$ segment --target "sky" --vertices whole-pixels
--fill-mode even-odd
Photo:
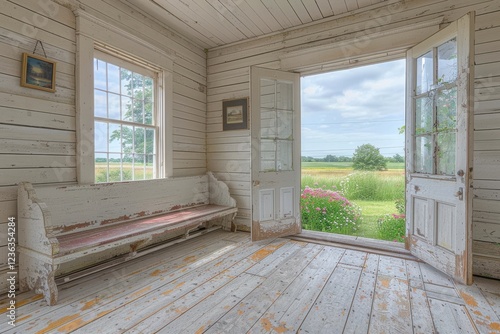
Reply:
[[[404,125],[405,99],[405,60],[398,60],[389,62],[315,75],[302,77],[301,81],[302,147],[302,156],[311,156],[317,158],[322,158],[329,154],[340,156],[351,156],[357,147],[369,143],[380,149],[381,154],[388,157],[397,154],[404,156],[404,135],[399,133],[399,128]]]

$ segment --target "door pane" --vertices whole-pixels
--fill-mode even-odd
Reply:
[[[260,83],[261,89],[260,99],[261,103],[261,108],[268,108],[270,109],[275,107],[275,81],[273,80],[265,79],[261,79]]]
[[[289,140],[277,140],[277,165],[276,167],[278,171],[289,171],[293,169],[292,163],[293,141]]]
[[[289,140],[293,139],[293,113],[290,111],[278,111],[277,114],[277,138],[280,139],[289,139]]]
[[[419,95],[423,93],[428,92],[433,84],[434,70],[433,51],[429,51],[429,52],[422,56],[417,59],[417,77],[416,90],[416,94]]]
[[[443,90],[438,93],[437,106],[437,131],[448,131],[456,129],[456,124],[457,108],[456,104],[457,100],[457,90],[455,86],[453,89]]]
[[[260,156],[261,162],[261,171],[276,171],[276,141],[272,140],[261,139],[261,152]]]
[[[424,173],[431,174],[433,171],[432,165],[433,167],[432,142],[432,136],[429,135],[427,136],[416,137],[415,163],[415,172],[420,173]]]
[[[456,141],[456,132],[446,132],[444,133],[439,133],[437,136],[437,174],[444,175],[455,175],[455,163]]]
[[[438,63],[438,83],[449,83],[454,82],[457,78],[458,69],[457,64],[457,43],[456,39],[452,39],[438,47],[437,51]]]
[[[273,110],[269,111],[264,109],[262,110],[261,111],[261,125],[260,123],[261,131],[261,138],[274,139],[276,136],[276,111]]]
[[[433,122],[433,100],[428,97],[424,97],[416,99],[416,111],[415,130],[415,134],[418,135],[423,134],[427,134],[432,132]]]
[[[276,107],[277,109],[286,110],[292,110],[293,108],[293,84],[290,82],[286,82],[278,81],[276,85]]]

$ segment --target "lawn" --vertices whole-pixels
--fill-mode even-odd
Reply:
[[[358,206],[361,210],[361,223],[354,232],[350,232],[347,234],[370,238],[381,238],[377,229],[377,221],[385,215],[399,213],[396,208],[395,201],[404,197],[405,178],[404,171],[404,163],[392,163],[388,164],[388,170],[376,172],[366,172],[354,171],[351,163],[302,162],[302,190],[306,187],[313,188],[319,188],[340,193],[343,196],[350,202]],[[391,240],[392,238],[388,236],[384,239]]]
[[[376,239],[378,238],[377,227],[377,220],[386,214],[391,213],[397,213],[396,207],[394,202],[390,201],[366,201],[358,200],[353,202],[361,208],[362,212],[362,216],[363,222],[358,231],[353,235],[357,236]]]

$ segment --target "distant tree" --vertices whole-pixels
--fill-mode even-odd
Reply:
[[[392,158],[394,162],[402,163],[406,161],[405,160],[404,157],[399,154],[395,154]]]
[[[380,153],[379,149],[370,144],[365,144],[357,147],[353,156],[353,169],[358,170],[369,170],[367,171],[383,170],[387,169],[387,163],[385,158]]]

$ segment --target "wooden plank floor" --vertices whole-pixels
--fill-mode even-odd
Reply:
[[[39,294],[27,293],[17,295],[17,327],[8,326],[6,314],[6,299],[0,300],[0,332],[5,333],[265,333],[455,333],[500,333],[500,281],[477,278],[471,287],[457,284],[426,264],[398,258],[286,239],[281,239],[252,243],[248,234],[217,231],[159,251],[121,265],[60,286],[58,305],[49,307]]]

